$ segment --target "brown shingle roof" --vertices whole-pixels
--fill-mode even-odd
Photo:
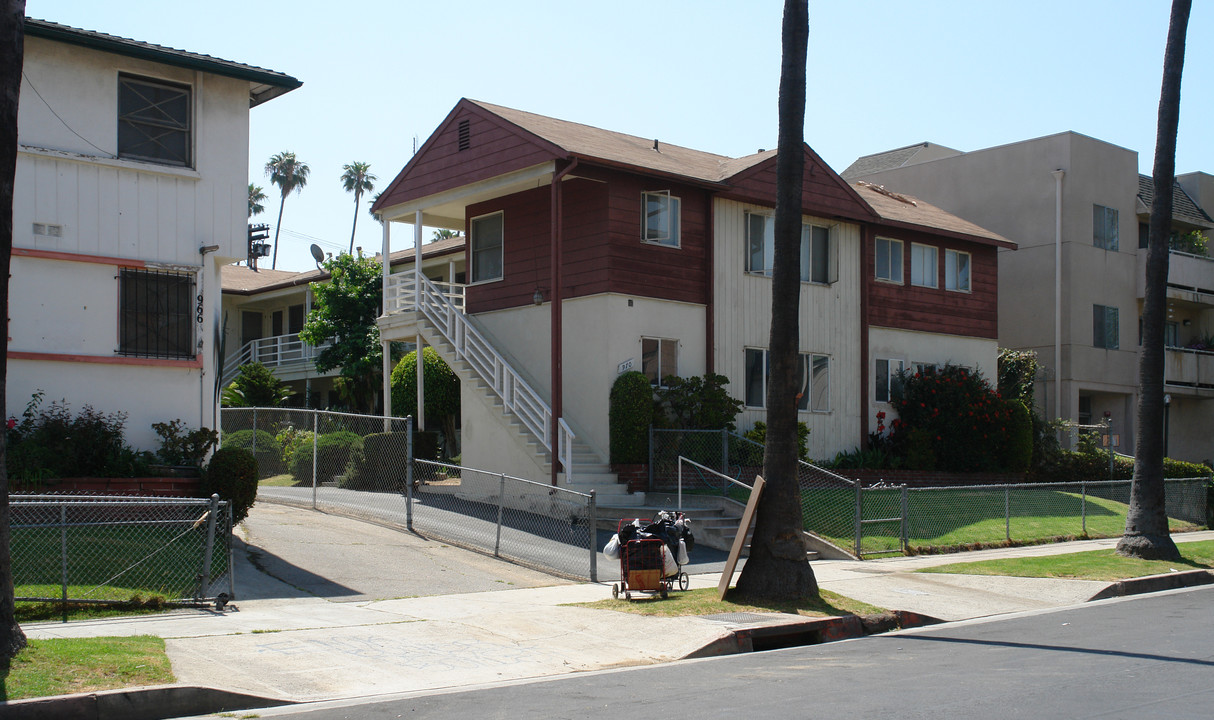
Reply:
[[[1214,226],[1214,221],[1199,207],[1179,184],[1174,181],[1173,186],[1173,219],[1192,225],[1209,228]],[[1149,215],[1154,195],[1153,177],[1140,174],[1138,196]]]
[[[918,226],[926,229],[941,231],[985,244],[1015,249],[1016,244],[1006,238],[917,198],[901,193],[893,193],[880,186],[861,181],[853,184],[862,197],[880,216],[883,221]]]

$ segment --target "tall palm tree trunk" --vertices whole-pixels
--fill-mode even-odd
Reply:
[[[9,277],[13,232],[13,203],[18,140],[17,128],[19,97],[23,62],[23,29],[25,6],[24,0],[5,0],[0,18],[0,137],[0,329],[7,338],[9,295]],[[6,464],[7,452],[5,432],[0,432],[0,670],[6,677],[10,661],[26,644],[26,638],[15,617],[14,585],[12,577],[9,490]],[[0,352],[0,409],[6,406],[7,350]]]
[[[798,477],[797,394],[800,390],[797,374],[798,362],[800,270],[799,249],[801,240],[804,151],[804,124],[808,30],[808,0],[786,0],[783,20],[777,163],[777,189],[772,287],[772,316],[769,342],[770,376],[767,391],[767,431],[764,455],[764,474],[767,484],[759,505],[750,554],[737,584],[738,593],[752,597],[792,599],[818,594],[817,584],[802,541],[802,515]]]
[[[349,254],[353,255],[355,236],[356,232],[357,220],[359,212],[360,197],[361,193],[355,193],[354,214],[350,244]]]
[[[1166,289],[1169,261],[1169,238],[1173,204],[1173,187],[1175,175],[1175,152],[1179,117],[1181,80],[1191,0],[1174,0],[1172,8],[1164,59],[1162,88],[1158,111],[1157,141],[1153,170],[1154,196],[1150,213],[1145,295],[1142,322],[1142,349],[1140,354],[1135,465],[1125,532],[1117,547],[1120,554],[1150,559],[1180,559],[1180,554],[1169,534],[1163,475],[1164,353],[1164,334],[1166,318]]]
[[[284,190],[281,197],[279,211],[275,229],[274,244],[274,249],[272,261],[272,269],[276,269],[276,257],[277,259],[279,233],[281,228],[281,220],[287,192]]]

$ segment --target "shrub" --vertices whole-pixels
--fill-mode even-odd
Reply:
[[[678,429],[704,429],[715,430],[724,428],[732,432],[736,430],[736,417],[742,411],[743,403],[729,395],[724,386],[730,382],[724,375],[710,373],[700,377],[681,378],[676,376],[668,376],[662,380],[664,385],[656,390],[656,407],[654,415],[659,424]]]
[[[621,374],[614,383],[609,395],[610,457],[612,464],[633,464],[648,462],[648,428],[653,423],[654,413],[653,390],[647,377],[642,373],[633,371]]]
[[[152,427],[160,438],[161,446],[155,457],[161,462],[173,466],[200,466],[210,449],[218,443],[218,433],[205,427],[195,430],[187,430],[184,422],[178,418],[168,423],[153,423]]]
[[[340,474],[344,473],[356,448],[361,450],[363,445],[362,437],[352,431],[339,431],[321,435],[316,440],[316,484],[331,482]],[[303,444],[297,448],[292,460],[290,471],[297,481],[306,481],[312,478],[313,448],[311,444]]]
[[[894,406],[902,423],[916,436],[906,447],[908,466],[913,469],[959,472],[989,471],[999,469],[999,456],[1006,441],[1006,425],[1010,411],[997,393],[993,391],[979,372],[952,365],[947,365],[939,370],[930,369],[912,375],[904,373],[901,388],[895,392]]]
[[[278,407],[288,398],[294,394],[285,383],[278,379],[272,372],[259,362],[253,362],[240,366],[236,379],[222,392],[222,407]]]
[[[244,449],[254,453],[260,471],[267,476],[278,474],[281,470],[282,447],[271,433],[262,429],[254,431],[250,429],[237,431],[223,434],[221,447],[227,447]],[[254,452],[254,436],[256,440],[256,448]]]
[[[1007,400],[1005,403],[1009,412],[1006,424],[1006,435],[1000,456],[1000,464],[1003,469],[1013,472],[1027,472],[1032,465],[1034,446],[1034,431],[1033,422],[1029,408],[1020,400]]]
[[[402,432],[371,433],[363,438],[362,446],[353,448],[350,463],[342,482],[342,487],[361,490],[396,490],[402,487],[405,480],[407,463],[406,452],[407,433]]]
[[[448,454],[456,453],[456,435],[455,420],[461,412],[461,391],[458,376],[441,358],[433,347],[426,347],[423,353],[423,363],[426,425],[430,426],[432,420],[438,421],[442,428]],[[391,374],[392,412],[397,417],[416,416],[417,403],[416,350],[406,354],[402,360],[396,364]],[[427,459],[439,457],[436,453],[424,455]]]
[[[305,444],[311,446],[315,433],[309,430],[300,429],[287,424],[275,436],[282,449],[282,467],[289,468],[299,447]]]
[[[806,423],[802,422],[798,422],[797,428],[798,438],[798,454],[801,460],[808,460],[808,437],[811,432]],[[766,443],[766,436],[767,428],[765,423],[761,421],[756,421],[752,429],[743,434],[746,438],[762,445]]]
[[[252,452],[242,448],[225,445],[214,453],[203,474],[200,488],[204,497],[209,497],[213,494],[218,494],[220,498],[231,502],[233,526],[245,519],[256,498],[259,475],[257,461]]]
[[[102,414],[86,404],[78,414],[73,414],[66,403],[54,402],[45,410],[40,409],[43,393],[39,391],[33,395],[20,420],[10,419],[6,434],[7,446],[6,460],[9,476],[19,483],[38,483],[50,478],[79,477],[122,477],[145,476],[153,458],[150,453],[133,450],[124,440],[125,413]]]

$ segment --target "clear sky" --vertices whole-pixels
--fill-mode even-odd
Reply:
[[[305,0],[209,0],[201,3],[136,0],[27,0],[27,15],[282,71],[304,81],[301,88],[252,110],[249,180],[265,187],[270,199],[255,221],[275,223],[279,195],[262,170],[273,153],[291,150],[312,169],[307,187],[286,201],[278,269],[303,270],[314,268],[307,246],[316,241],[329,253],[348,248],[354,206],[339,182],[343,163],[369,161],[382,190],[462,96],[729,156],[739,156],[776,145],[781,9],[780,0],[615,0],[608,2],[529,0],[350,0],[340,3]],[[1169,0],[1021,0],[1014,2],[943,0],[812,0],[805,140],[838,172],[857,157],[926,140],[961,150],[972,150],[1072,130],[1138,151],[1141,172],[1151,173]],[[1177,155],[1177,172],[1214,171],[1214,1],[1196,0],[1190,21]],[[363,203],[355,243],[374,253],[382,236]],[[412,245],[410,225],[394,230],[393,250]]]

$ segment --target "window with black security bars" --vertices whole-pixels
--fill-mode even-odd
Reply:
[[[120,301],[119,354],[127,356],[181,359],[194,359],[194,318],[191,311],[193,298],[194,278],[189,274],[139,269],[122,269],[120,273]]]
[[[119,77],[118,108],[118,156],[162,164],[188,167],[192,164],[191,113],[191,92],[189,87],[170,84],[123,75]]]

